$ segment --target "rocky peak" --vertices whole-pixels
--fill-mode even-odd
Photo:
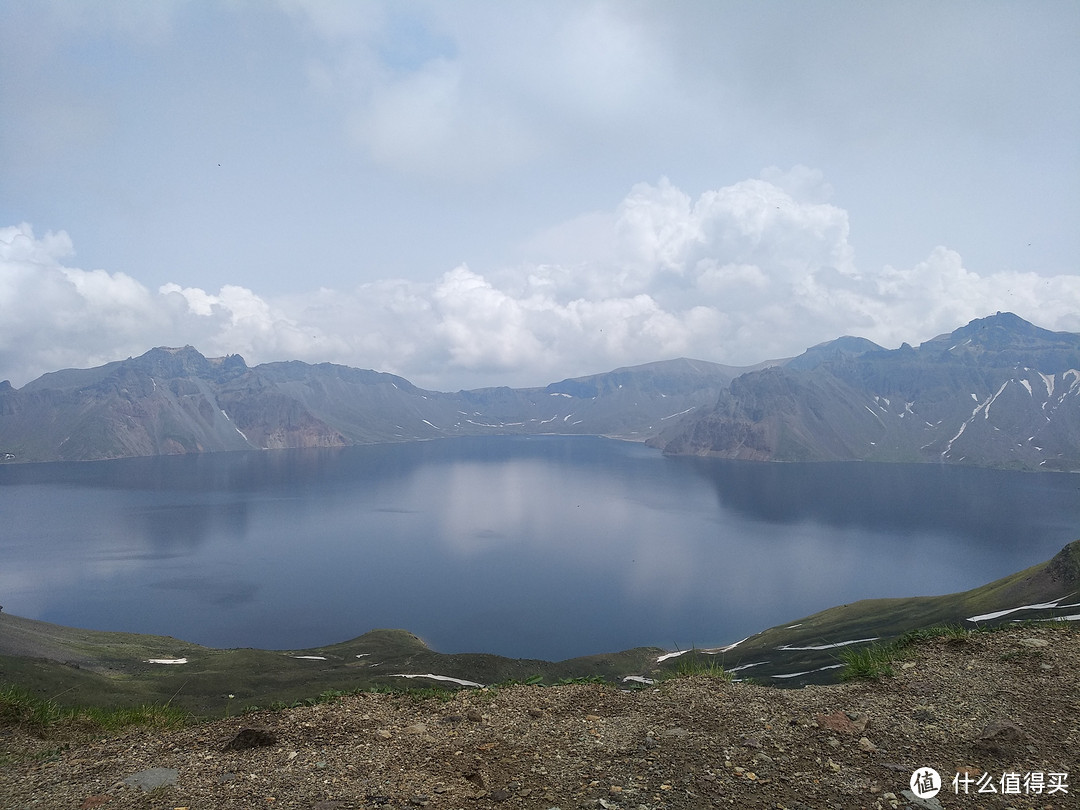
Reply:
[[[194,376],[202,378],[218,379],[224,374],[230,378],[249,369],[240,355],[229,355],[228,357],[208,359],[192,346],[188,345],[180,348],[156,347],[130,362],[132,367],[149,375],[161,379],[170,379]]]
[[[786,364],[788,368],[804,370],[810,370],[825,362],[837,361],[875,351],[884,351],[883,347],[865,338],[850,336],[843,336],[834,340],[819,344],[806,350],[803,354],[792,359]]]
[[[942,352],[955,358],[976,357],[983,362],[998,356],[1010,365],[1020,352],[1033,350],[1052,351],[1068,368],[1070,362],[1080,362],[1080,335],[1052,331],[1040,328],[1012,313],[1000,311],[994,315],[974,320],[948,334],[938,336],[922,344],[919,351]]]

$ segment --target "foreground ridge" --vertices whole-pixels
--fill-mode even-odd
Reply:
[[[641,808],[649,810],[715,807],[808,809],[812,808],[987,807],[973,787],[980,778],[1000,787],[1006,774],[1042,779],[1039,794],[1017,790],[1007,801],[1014,808],[1075,808],[1075,789],[1068,782],[1078,743],[1080,633],[1058,624],[941,637],[913,645],[892,679],[783,691],[707,677],[682,678],[632,693],[598,685],[526,686],[464,691],[444,699],[364,693],[317,705],[202,723],[177,730],[142,730],[87,740],[70,728],[42,741],[18,727],[3,729],[0,807],[203,807],[226,808],[281,807],[321,810],[376,807]],[[911,773],[926,766],[938,770],[945,782],[940,804],[916,804],[908,790]],[[951,780],[960,772],[971,779],[969,795],[954,795]]]

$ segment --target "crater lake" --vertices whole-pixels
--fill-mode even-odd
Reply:
[[[649,645],[671,649],[720,645],[831,606],[865,598],[943,594],[974,587],[1048,559],[1080,534],[1080,475],[1023,473],[952,466],[854,463],[777,464],[666,456],[643,445],[591,437],[546,436],[463,439],[331,449],[228,453],[0,467],[0,605],[19,615],[77,627],[169,635],[212,647],[306,648],[343,641],[375,628],[407,628],[440,652],[479,652],[553,660]]]

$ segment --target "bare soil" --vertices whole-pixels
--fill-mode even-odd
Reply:
[[[1080,744],[1080,633],[1061,626],[1041,626],[928,641],[914,647],[909,659],[896,662],[897,675],[880,680],[785,690],[702,677],[676,679],[632,693],[598,685],[526,686],[462,691],[447,699],[381,694],[355,695],[324,704],[195,724],[176,730],[142,729],[101,737],[67,727],[38,738],[21,727],[0,727],[0,809],[96,808],[303,808],[307,810],[352,810],[362,808],[598,808],[659,809],[726,807],[800,810],[927,807],[1016,808],[1080,808],[1080,776],[1075,765]],[[903,795],[913,771],[926,765],[939,771],[945,784],[935,800],[919,805]],[[153,768],[176,770],[175,783],[148,789],[134,784],[136,775]],[[1045,788],[1003,785],[1005,774],[1042,774]],[[952,779],[961,770],[971,779],[967,795],[954,793]],[[236,743],[268,743],[238,750],[226,749],[242,729],[255,729]],[[998,792],[977,792],[980,779]],[[1050,793],[1051,781],[1069,786]]]

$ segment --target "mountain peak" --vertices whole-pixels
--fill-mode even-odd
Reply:
[[[997,342],[1004,337],[1029,336],[1034,337],[1042,335],[1051,336],[1055,334],[1036,326],[1011,312],[1002,312],[998,311],[995,315],[974,319],[966,325],[955,330],[951,335],[962,337],[976,337],[982,342],[990,341]]]
[[[802,354],[792,359],[786,364],[788,368],[804,370],[810,370],[825,362],[834,361],[857,356],[874,351],[884,351],[883,347],[865,338],[850,336],[843,336],[836,339],[822,343],[808,349]]]
[[[1055,367],[1064,364],[1062,370],[1075,366],[1080,350],[1080,338],[1075,333],[1055,332],[1037,326],[1010,312],[998,312],[994,315],[976,319],[950,333],[937,336],[921,345],[919,349],[934,352],[944,351],[955,357],[974,355],[985,357],[997,356],[1008,364],[1016,361],[1021,353],[1036,349],[1041,351],[1054,350],[1057,359],[1051,365]]]
[[[181,347],[155,347],[132,361],[132,365],[140,370],[153,376],[168,379],[187,376],[198,376],[219,375],[222,371],[231,372],[241,372],[247,370],[247,366],[241,355],[230,355],[218,358],[208,358],[192,346],[188,345]]]

